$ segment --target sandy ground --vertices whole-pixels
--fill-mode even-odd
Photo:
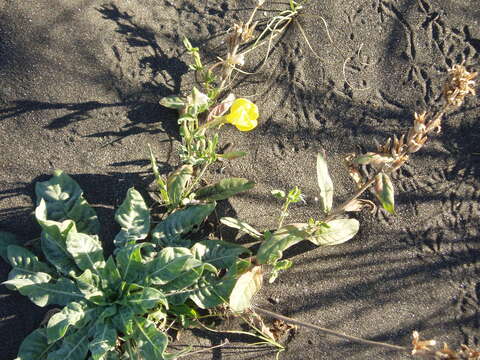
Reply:
[[[0,0],[0,228],[28,241],[40,233],[33,220],[33,182],[46,179],[57,167],[73,175],[85,190],[88,201],[97,207],[103,226],[103,241],[108,245],[116,231],[112,214],[132,184],[143,190],[151,181],[145,144],[151,143],[165,172],[178,163],[175,113],[157,105],[160,98],[192,87],[181,39],[186,34],[210,59],[223,54],[222,39],[234,20],[243,19],[252,7],[252,1],[172,0],[120,0],[112,2],[79,0],[35,1]],[[292,222],[320,215],[316,206],[315,153],[325,148],[340,203],[353,189],[341,161],[347,153],[373,150],[375,141],[407,129],[414,113],[433,104],[449,66],[462,61],[479,71],[480,35],[480,8],[475,0],[311,0],[298,20],[316,54],[308,47],[297,24],[292,26],[277,43],[266,65],[260,68],[265,49],[248,59],[246,70],[259,72],[255,76],[235,78],[235,93],[252,97],[261,110],[261,126],[251,133],[241,133],[231,128],[222,129],[222,141],[249,152],[248,157],[215,169],[207,176],[211,180],[226,175],[244,176],[257,182],[256,189],[233,200],[223,208],[263,230],[274,226],[279,204],[267,194],[273,189],[301,186],[308,204],[292,208]],[[413,330],[456,346],[462,342],[475,346],[479,341],[479,243],[480,154],[478,124],[480,101],[474,97],[444,122],[443,131],[396,176],[397,216],[360,214],[361,231],[353,240],[340,246],[318,249],[302,243],[287,253],[295,266],[272,285],[266,285],[256,301],[260,305],[283,314],[357,336],[407,345]],[[38,326],[47,310],[36,307],[29,300],[0,286],[0,358],[13,359],[23,338]],[[347,344],[301,328],[290,341],[282,359],[393,359],[408,358],[376,348]],[[274,359],[274,354],[248,348],[224,348],[190,357],[196,359]],[[179,344],[216,345],[227,336],[194,331],[183,335]],[[268,2],[260,17],[273,16],[269,9],[284,9],[287,2]],[[0,261],[0,281],[5,280],[10,267]],[[277,304],[268,303],[267,298],[279,299]]]

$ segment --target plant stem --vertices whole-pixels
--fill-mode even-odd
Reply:
[[[210,164],[209,162],[206,162],[203,167],[199,175],[195,177],[195,179],[192,183],[190,187],[185,192],[185,196],[188,196],[203,176],[207,168]]]
[[[402,351],[408,351],[409,349],[405,347],[390,344],[386,343],[369,340],[364,339],[353,336],[347,335],[328,329],[324,328],[308,323],[297,320],[266,310],[253,306],[254,311],[260,314],[278,319],[288,323],[304,327],[315,330],[346,340],[357,343],[369,345],[380,346],[391,350]]]

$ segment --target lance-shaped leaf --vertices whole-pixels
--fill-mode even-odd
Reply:
[[[106,305],[106,297],[104,293],[101,289],[101,280],[100,276],[94,273],[90,269],[86,269],[80,276],[75,277],[77,287],[87,300],[95,304],[100,305]]]
[[[232,151],[234,152],[229,152],[221,154],[217,154],[219,158],[225,159],[227,160],[231,160],[239,158],[244,156],[248,153],[241,151]]]
[[[8,246],[13,245],[17,245],[18,243],[16,239],[15,235],[12,234],[7,232],[1,231],[0,232],[0,256],[5,262],[9,262],[8,258],[7,251]]]
[[[45,273],[37,273],[34,275],[22,275],[9,280],[3,283],[3,284],[12,286],[22,294],[22,295],[27,296],[37,305],[41,307],[54,304],[57,305],[66,305],[70,302],[84,298],[75,285],[71,280],[64,278],[59,279],[56,283],[50,282],[51,276]]]
[[[133,188],[130,188],[125,199],[115,214],[115,220],[121,227],[121,231],[115,236],[114,243],[116,247],[120,247],[130,243],[145,239],[148,235],[150,228],[150,212],[143,198],[139,192]]]
[[[112,317],[112,323],[118,332],[122,333],[126,335],[131,335],[134,330],[134,321],[135,315],[133,311],[130,307],[120,306],[118,310],[117,314]]]
[[[104,268],[99,270],[102,287],[107,294],[113,296],[118,290],[121,284],[122,280],[120,272],[115,263],[113,257],[109,257],[106,263]]]
[[[376,176],[375,181],[375,194],[381,203],[384,209],[388,211],[391,214],[395,214],[394,205],[394,189],[393,184],[391,180],[388,175],[382,172]]]
[[[35,210],[35,216],[37,220],[43,231],[45,232],[57,241],[59,241],[62,239],[66,239],[67,234],[71,231],[77,232],[76,227],[74,220],[57,221],[48,219],[48,214],[46,202],[42,199],[40,199],[39,203]]]
[[[259,264],[273,264],[283,256],[283,251],[303,240],[307,238],[310,235],[305,231],[309,225],[305,224],[290,224],[279,229],[272,234],[266,233],[265,240],[261,245],[257,253],[257,260]]]
[[[181,276],[170,282],[165,285],[161,286],[162,291],[168,295],[168,299],[170,304],[179,305],[184,303],[188,298],[196,289],[194,286],[201,277],[202,276],[207,264],[203,264],[202,266],[196,267],[188,271],[184,272]],[[209,271],[216,270],[211,268],[207,267]]]
[[[60,345],[58,350],[50,352],[47,358],[49,360],[85,360],[87,356],[88,352],[89,339],[88,332],[89,328],[82,328],[75,331],[71,334],[63,338]]]
[[[228,268],[235,263],[239,255],[251,252],[243,246],[218,240],[205,240],[195,244],[191,250],[195,257],[203,262],[209,263],[218,268]]]
[[[240,276],[237,281],[230,295],[229,302],[230,308],[235,312],[242,312],[249,308],[253,297],[260,289],[262,284],[263,278],[263,274],[262,270],[260,266],[256,266],[251,269]]]
[[[237,194],[248,190],[254,187],[255,183],[246,179],[242,178],[228,178],[221,180],[217,183],[213,185],[204,187],[196,191],[195,198],[199,200],[210,201],[224,200]]]
[[[19,349],[18,356],[15,360],[46,360],[49,352],[57,349],[59,344],[49,344],[47,340],[47,330],[44,328],[39,328],[34,331],[27,336],[23,341]]]
[[[170,174],[167,179],[167,187],[168,197],[172,205],[178,205],[182,199],[182,195],[184,192],[193,175],[193,169],[192,165],[187,164],[182,166]]]
[[[57,240],[44,231],[41,235],[41,245],[42,251],[44,255],[49,262],[54,265],[57,270],[62,274],[69,276],[75,276],[80,274],[80,270],[76,264],[72,256],[67,249],[65,240],[61,238]]]
[[[166,96],[168,97],[163,97],[159,102],[162,106],[173,109],[179,110],[183,109],[186,105],[184,99],[178,96]]]
[[[328,170],[327,163],[323,156],[319,153],[317,156],[317,178],[318,184],[320,191],[320,198],[322,211],[326,213],[330,212],[333,202],[333,183],[330,177]]]
[[[115,348],[117,337],[117,331],[110,323],[100,322],[95,327],[93,338],[90,342],[88,346],[93,360],[109,360],[108,353],[114,350]]]
[[[247,223],[235,218],[229,217],[222,217],[220,220],[221,223],[229,227],[241,230],[242,231],[257,239],[261,237],[263,235],[262,234],[250,225]]]
[[[190,270],[195,267],[201,266],[202,262],[194,258],[191,251],[189,249],[180,247],[168,247],[161,250],[153,261],[149,263],[148,277],[149,277],[151,283],[157,285],[163,285],[179,277],[184,275],[185,272]]]
[[[213,308],[228,301],[230,294],[236,283],[236,279],[231,278],[219,279],[213,274],[208,274],[199,279],[193,290],[189,295],[189,298],[194,301],[196,305],[203,309]]]
[[[70,326],[80,327],[82,321],[87,317],[87,322],[88,320],[87,306],[85,302],[71,302],[59,312],[54,314],[48,321],[47,330],[48,343],[51,344],[64,337],[66,333]],[[90,308],[90,312],[94,311]]]
[[[327,226],[323,226],[313,235],[307,239],[318,246],[327,246],[340,244],[345,242],[349,240],[354,237],[357,233],[359,229],[359,221],[355,219],[336,219],[338,220],[333,220],[326,223]]]
[[[141,315],[160,304],[168,308],[168,304],[167,299],[161,291],[151,287],[145,287],[138,291],[134,292],[126,296],[125,301],[125,305],[127,305],[136,313]]]
[[[37,198],[37,205],[39,205],[41,200],[45,201],[48,213],[46,219],[61,222],[68,219],[75,221],[78,231],[90,234],[95,234],[99,232],[100,228],[100,224],[97,216],[94,210],[83,197],[83,192],[79,185],[69,176],[58,169],[49,181],[41,182],[36,183],[35,190]]]
[[[166,182],[160,174],[155,156],[150,146],[150,144],[148,144],[149,151],[150,155],[150,159],[153,175],[154,173],[155,180],[158,186],[158,190],[160,191],[161,199],[162,200],[168,203],[169,199],[168,198],[168,194],[167,189]]]
[[[38,272],[53,274],[53,270],[46,263],[40,262],[36,256],[25,248],[15,245],[10,245],[7,250],[7,254],[9,262],[13,268],[9,275],[9,279],[14,278],[20,275],[34,275]]]
[[[203,205],[195,205],[176,212],[170,215],[156,226],[152,232],[152,241],[158,245],[165,246],[176,246],[189,245],[190,241],[184,240],[180,241],[182,235],[188,233],[196,226],[200,225],[214,209],[216,204],[214,203]]]
[[[103,255],[103,250],[100,242],[97,238],[81,233],[70,232],[67,237],[66,242],[67,250],[72,256],[75,262],[80,269],[84,271],[89,269],[93,272],[98,272],[98,269],[105,267],[105,261]]]
[[[164,354],[168,341],[167,335],[157,329],[155,323],[147,319],[139,317],[135,317],[134,320],[135,331],[134,332],[134,338],[136,342],[139,355],[143,359],[164,359]]]

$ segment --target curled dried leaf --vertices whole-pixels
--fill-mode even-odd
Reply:
[[[345,207],[345,211],[350,212],[356,212],[360,211],[365,208],[368,208],[371,213],[373,213],[376,211],[377,207],[372,201],[364,199],[353,199],[353,200],[349,202],[349,204]]]

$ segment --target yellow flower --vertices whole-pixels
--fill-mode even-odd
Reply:
[[[226,123],[229,123],[235,126],[238,130],[243,131],[249,131],[254,129],[258,124],[257,120],[259,116],[258,108],[254,103],[249,100],[243,98],[239,98],[234,101],[230,109],[230,113],[224,117]]]

